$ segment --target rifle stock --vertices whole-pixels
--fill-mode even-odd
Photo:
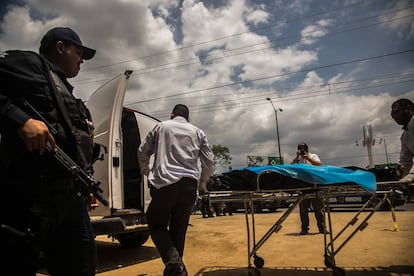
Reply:
[[[100,201],[104,206],[108,206],[108,201],[104,198],[102,194],[102,190],[99,186],[101,182],[94,179],[90,173],[89,173],[81,167],[60,148],[57,145],[57,150],[53,151],[50,144],[46,142],[46,149],[51,152],[54,158],[69,172],[70,172],[74,179],[78,181],[82,186],[84,196],[88,196],[91,192],[94,197]],[[41,114],[32,106],[28,102],[24,100],[23,105],[29,109],[36,116],[46,124],[50,132],[54,135],[58,133]]]

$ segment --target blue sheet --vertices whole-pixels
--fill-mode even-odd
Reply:
[[[347,184],[352,183],[357,184],[369,193],[375,193],[377,186],[375,174],[366,170],[358,169],[351,169],[327,165],[317,166],[305,164],[288,164],[284,165],[268,166],[249,167],[238,169],[239,171],[243,170],[247,170],[258,175],[263,172],[274,172],[278,174],[312,184],[321,185]]]

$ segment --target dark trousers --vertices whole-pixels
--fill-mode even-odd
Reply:
[[[196,198],[197,184],[197,180],[189,178],[183,178],[178,182],[159,189],[152,187],[150,191],[152,199],[147,210],[147,219],[152,239],[157,248],[162,259],[165,265],[174,264],[183,264],[182,258],[184,250],[185,240],[189,220]]]
[[[323,207],[324,207],[322,198],[305,198],[300,202],[299,206],[300,210],[301,226],[302,230],[308,231],[309,229],[309,209],[312,204],[312,208],[314,211],[316,220],[319,231],[323,231],[325,229],[323,213]]]
[[[209,217],[213,217],[214,216],[212,210],[211,211],[210,201],[208,197],[202,197],[201,202],[201,210],[203,218]]]
[[[84,276],[90,276],[95,275],[96,259],[96,251],[94,237],[88,214],[87,207],[83,198],[76,195],[76,189],[72,186],[73,182],[69,179],[61,179],[55,183],[49,182],[45,184],[51,187],[55,187],[60,185],[60,189],[53,191],[46,191],[42,194],[43,200],[33,204],[34,196],[39,189],[40,184],[22,174],[15,174],[6,179],[15,179],[4,188],[8,190],[0,203],[1,210],[0,219],[1,224],[9,226],[19,231],[12,231],[2,228],[0,232],[0,250],[3,254],[0,263],[1,270],[4,275],[34,276],[39,266],[39,257],[44,256],[43,262],[51,276],[71,276],[75,275]],[[29,227],[34,235],[28,234]]]
[[[50,229],[49,234],[46,238],[45,247],[44,249],[46,258],[46,262],[48,270],[51,275],[68,276],[72,275],[89,276],[95,275],[96,263],[96,248],[94,236],[87,209],[84,199],[74,194],[67,193],[54,196],[53,208],[55,209],[57,221],[53,224],[56,225]]]

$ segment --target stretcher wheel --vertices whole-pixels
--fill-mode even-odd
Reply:
[[[255,267],[260,268],[262,268],[264,265],[264,259],[256,255],[254,255],[254,263]]]
[[[345,275],[345,270],[341,268],[337,267],[334,267],[333,270],[333,276],[345,276],[346,274]]]
[[[327,254],[325,254],[324,263],[327,268],[334,268],[335,266],[335,265],[331,257],[332,256],[330,256]]]
[[[249,276],[260,276],[261,274],[259,270],[253,267],[250,267],[248,273]]]

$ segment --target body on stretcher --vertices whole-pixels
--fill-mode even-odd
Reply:
[[[207,196],[209,200],[208,201],[210,204],[215,203],[231,203],[232,208],[233,212],[240,210],[245,210],[244,201],[252,202],[253,208],[255,213],[266,212],[264,211],[274,212],[279,208],[283,208],[287,207],[291,204],[293,196],[290,194],[283,192],[276,191],[272,192],[263,192],[241,191],[211,191]],[[250,211],[250,205],[247,205],[247,210]]]
[[[393,209],[391,200],[394,196],[398,182],[388,182],[383,185],[390,185],[390,190],[382,191],[377,191],[377,185],[374,174],[366,171],[349,171],[335,168],[331,166],[321,168],[314,166],[309,167],[303,166],[292,166],[297,164],[272,167],[255,168],[255,185],[253,190],[242,190],[211,192],[207,195],[211,202],[218,201],[226,201],[241,202],[245,207],[247,239],[247,249],[248,267],[251,268],[252,258],[255,267],[260,268],[264,266],[264,260],[258,256],[257,252],[270,236],[280,231],[283,223],[302,200],[307,197],[322,197],[324,202],[325,224],[328,228],[328,232],[324,233],[325,265],[333,270],[334,275],[344,275],[344,270],[336,266],[335,256],[350,240],[357,232],[365,229],[371,216],[387,202]],[[256,242],[254,214],[254,202],[270,196],[286,198],[292,203],[262,237]],[[333,233],[330,199],[349,195],[356,192],[367,192],[370,196],[365,204],[360,208],[356,214],[337,234]],[[283,180],[289,180],[285,176],[295,176],[295,185],[291,186],[287,183],[280,183],[280,174]],[[278,189],[262,189],[266,187],[281,187]],[[393,211],[393,217],[395,225],[395,230],[397,230],[395,215]],[[362,212],[369,207],[374,207],[368,212]],[[277,181],[276,185],[272,185],[272,179]],[[250,183],[246,187],[252,187],[252,182],[250,178]],[[308,183],[300,179],[307,179]],[[246,174],[246,170],[240,172]],[[242,179],[235,177],[238,181]],[[361,215],[365,217],[360,220]]]

